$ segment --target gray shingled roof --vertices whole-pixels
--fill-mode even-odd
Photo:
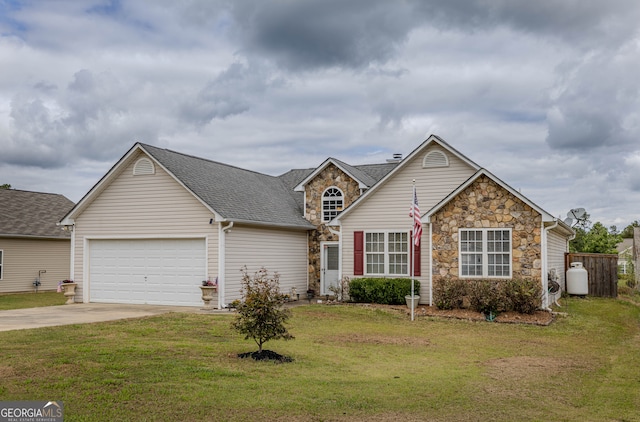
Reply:
[[[292,194],[291,189],[284,183],[283,179],[196,157],[140,143],[143,149],[147,152],[176,177],[199,198],[227,220],[270,224],[310,229],[315,228],[303,216],[303,210]]]
[[[286,187],[290,190],[290,194],[292,195],[298,206],[302,211],[304,208],[304,193],[294,191],[295,187],[310,174],[315,170],[313,169],[293,169],[289,171],[277,177],[283,181],[283,182]]]
[[[352,176],[357,180],[362,183],[363,183],[368,187],[370,187],[378,181],[372,177],[368,174],[361,170],[356,167],[350,165],[334,158],[331,159],[337,163]]]
[[[69,238],[70,234],[55,224],[75,205],[74,203],[62,195],[57,194],[33,192],[13,189],[0,189],[0,236],[22,236],[56,238]]]
[[[359,165],[353,166],[367,174],[374,179],[376,183],[379,181],[398,165],[400,163],[384,163],[380,164],[375,164]]]

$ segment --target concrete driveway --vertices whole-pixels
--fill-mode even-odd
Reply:
[[[55,326],[98,322],[150,316],[173,312],[210,313],[220,313],[229,314],[229,311],[203,311],[198,307],[185,307],[154,305],[134,305],[90,303],[80,303],[76,304],[0,311],[0,331],[5,331]]]

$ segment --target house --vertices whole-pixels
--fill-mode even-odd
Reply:
[[[39,281],[39,290],[55,290],[59,281],[68,278],[70,274],[70,233],[56,224],[73,206],[73,202],[61,195],[12,189],[0,189],[0,293],[6,293],[32,291],[35,287],[34,282]]]
[[[319,295],[330,294],[330,286],[345,276],[410,277],[410,261],[415,261],[415,277],[421,281],[421,302],[429,304],[433,276],[480,277],[533,277],[546,287],[548,272],[554,267],[562,277],[563,259],[573,230],[437,137],[432,135],[403,160],[397,156],[383,164],[353,166],[331,157],[313,169],[296,169],[275,177],[137,142],[60,222],[72,233],[72,272],[84,302],[138,303],[188,305],[201,305],[199,287],[203,279],[218,280],[217,307],[222,307],[240,297],[241,268],[246,266],[250,273],[262,267],[279,272],[281,291],[302,294],[309,288]],[[412,220],[408,215],[414,181],[422,210],[423,236],[418,246],[410,239]]]
[[[634,238],[626,238],[616,246],[616,248],[618,255],[618,274],[626,274],[630,273],[634,270],[629,267],[629,263],[632,263],[633,255],[633,250]]]

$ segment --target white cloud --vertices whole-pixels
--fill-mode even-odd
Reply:
[[[3,64],[0,93],[0,182],[26,189],[56,191],[77,201],[137,140],[275,175],[292,168],[313,167],[330,155],[355,164],[382,161],[397,151],[406,155],[433,132],[523,193],[556,216],[578,206],[586,207],[594,220],[609,224],[637,220],[637,204],[640,199],[640,111],[637,77],[640,72],[639,3],[629,0],[598,2],[542,0],[534,3],[474,0],[462,2],[422,1],[274,1],[266,3],[239,0],[139,1],[118,2],[62,0],[30,3],[0,3],[0,60]]]

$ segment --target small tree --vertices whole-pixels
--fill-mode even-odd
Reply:
[[[259,347],[258,354],[263,352],[263,344],[270,340],[278,339],[289,340],[294,338],[286,329],[285,324],[291,315],[290,310],[281,308],[286,301],[286,295],[279,293],[279,274],[274,272],[271,277],[267,270],[263,267],[252,276],[248,275],[246,266],[241,269],[242,275],[242,300],[235,304],[238,314],[232,324],[232,328],[245,335],[245,339],[253,339]]]

